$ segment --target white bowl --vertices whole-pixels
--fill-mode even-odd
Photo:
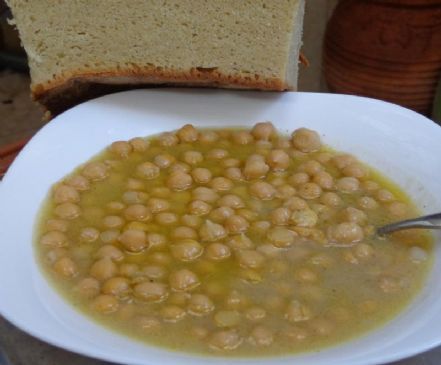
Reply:
[[[0,188],[0,236],[1,240],[0,265],[0,313],[21,329],[51,344],[86,355],[125,364],[223,364],[227,363],[292,364],[295,357],[295,365],[359,365],[378,364],[403,358],[431,348],[441,343],[441,246],[437,244],[435,265],[424,289],[410,307],[387,325],[352,341],[317,352],[276,358],[226,360],[168,351],[164,349],[152,347],[107,330],[75,310],[49,286],[38,267],[33,253],[32,236],[37,212],[51,185],[113,141],[152,134],[177,128],[189,122],[199,126],[251,125],[257,121],[270,120],[282,131],[292,130],[302,125],[319,131],[325,143],[336,149],[351,152],[392,178],[415,199],[424,213],[441,211],[441,128],[419,114],[391,104],[364,98],[340,95],[297,93],[278,94],[200,90],[138,90],[111,95],[82,104],[57,117],[40,131],[28,144],[13,163]]]

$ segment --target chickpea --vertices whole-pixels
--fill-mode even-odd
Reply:
[[[296,270],[294,274],[295,279],[303,283],[311,283],[315,282],[319,279],[318,278],[317,274],[313,271],[309,269],[305,268],[301,268],[297,270]]]
[[[144,162],[137,166],[136,171],[137,176],[146,180],[152,180],[157,178],[160,174],[160,168],[151,162]]]
[[[241,165],[241,161],[239,159],[233,158],[226,158],[221,161],[221,166],[227,169],[233,167],[238,167]]]
[[[197,233],[193,228],[185,226],[179,226],[181,227],[176,227],[172,232],[172,238],[176,240],[185,239],[195,239],[199,238]]]
[[[142,275],[152,280],[162,280],[166,278],[168,274],[167,270],[163,266],[157,265],[146,265],[142,270]]]
[[[212,131],[204,131],[200,133],[199,139],[201,143],[208,144],[216,142],[219,138],[218,134],[216,132]]]
[[[340,214],[341,219],[346,222],[352,222],[361,225],[365,224],[367,220],[367,218],[366,214],[362,211],[356,208],[350,207],[346,207]]]
[[[179,143],[179,139],[178,138],[174,133],[170,132],[164,132],[166,133],[162,133],[158,138],[159,145],[165,147],[169,147],[177,145]]]
[[[193,261],[202,255],[203,251],[203,247],[196,241],[191,239],[187,239],[179,242],[175,244],[170,247],[171,253],[174,258],[178,260],[186,262],[187,261]]]
[[[262,234],[268,231],[271,226],[271,223],[268,221],[257,221],[252,223],[252,229],[256,231],[261,234]]]
[[[46,221],[46,223],[45,228],[49,231],[54,231],[65,232],[68,230],[69,222],[65,220],[59,219],[50,219]]]
[[[290,163],[290,158],[288,154],[284,151],[279,149],[276,149],[271,151],[267,157],[267,164],[270,166],[273,171],[283,171],[287,169],[289,167]]]
[[[294,232],[285,228],[281,227],[276,227],[268,231],[267,237],[269,241],[270,242],[276,247],[283,248],[291,246],[295,241],[297,234]]]
[[[93,264],[90,269],[90,275],[96,279],[102,281],[109,279],[114,276],[116,275],[118,269],[111,259],[106,257],[107,258],[104,258],[100,259]]]
[[[121,264],[119,268],[119,274],[123,276],[130,277],[130,278],[135,276],[138,274],[139,270],[139,269],[138,265],[129,263],[124,263],[126,264]]]
[[[374,250],[371,245],[364,243],[358,243],[358,244],[354,246],[354,250],[355,254],[358,258],[369,258],[374,254]]]
[[[150,142],[142,138],[138,137],[131,139],[129,142],[135,152],[143,152],[147,150],[149,146]]]
[[[146,193],[137,191],[127,191],[123,193],[122,198],[123,202],[127,204],[139,204],[143,203],[148,199],[148,195]]]
[[[103,221],[103,225],[107,228],[113,229],[120,228],[124,225],[124,221],[121,217],[112,215],[110,216],[108,216],[104,217]]]
[[[282,312],[284,307],[286,306],[286,302],[284,298],[276,296],[269,296],[264,300],[264,305],[268,311],[273,312]]]
[[[236,234],[244,232],[246,232],[249,227],[249,224],[247,220],[241,216],[237,215],[233,215],[233,216],[227,218],[225,222],[225,227],[231,235],[232,234]]]
[[[114,277],[109,279],[103,284],[102,291],[105,295],[106,294],[114,295],[115,297],[124,298],[128,296],[130,289],[130,287],[128,279],[121,277]]]
[[[250,194],[259,199],[264,200],[271,200],[275,197],[277,190],[270,184],[262,181],[258,181],[253,183],[250,187]]]
[[[71,258],[67,257],[61,257],[61,258],[57,260],[53,266],[54,271],[58,274],[66,278],[71,278],[77,275],[78,271],[77,266],[73,260]]]
[[[175,163],[176,159],[175,157],[167,153],[163,153],[163,154],[156,155],[154,158],[154,162],[156,166],[157,166],[161,169],[165,169],[169,167],[174,163]]]
[[[361,241],[364,237],[363,229],[357,224],[352,222],[344,222],[346,223],[341,223],[336,226],[329,227],[328,232],[328,238],[332,241],[345,244],[353,243]]]
[[[205,252],[205,257],[210,260],[213,261],[223,261],[227,259],[231,256],[231,251],[229,247],[229,246],[219,243],[211,243],[206,247]]]
[[[266,315],[266,313],[265,309],[258,307],[249,307],[245,312],[245,316],[249,321],[253,322],[257,322],[262,320],[265,319]]]
[[[145,187],[144,182],[138,179],[130,178],[128,178],[126,186],[127,189],[136,191],[137,190],[144,190]]]
[[[344,260],[349,263],[354,265],[358,265],[359,264],[359,260],[358,259],[353,253],[354,252],[348,251],[344,251],[342,255]]]
[[[360,187],[360,184],[358,179],[354,177],[345,177],[341,178],[337,181],[336,186],[338,190],[344,193],[352,193],[358,191]]]
[[[241,267],[246,268],[257,269],[262,267],[265,261],[265,257],[259,252],[254,250],[240,250],[236,252],[236,258],[238,262]]]
[[[251,131],[251,134],[258,140],[262,140],[267,141],[269,140],[276,135],[276,131],[272,123],[270,122],[260,122],[255,124]]]
[[[326,192],[321,196],[320,200],[321,202],[322,203],[329,207],[336,207],[342,204],[342,200],[336,193],[330,192]]]
[[[222,330],[216,332],[209,337],[209,347],[214,350],[223,351],[229,350],[229,351],[233,350],[237,348],[241,345],[242,339],[236,331],[232,330]]]
[[[268,346],[272,344],[274,340],[274,336],[273,331],[263,326],[258,326],[254,328],[253,328],[250,334],[249,341],[252,344],[256,346]]]
[[[305,184],[309,182],[310,180],[310,178],[308,174],[304,172],[298,172],[289,177],[289,183],[297,187]]]
[[[236,131],[231,134],[231,137],[234,143],[238,145],[247,145],[253,142],[254,140],[253,136],[247,131],[243,130],[241,131]]]
[[[294,147],[302,152],[308,153],[316,151],[321,148],[321,143],[320,138],[317,132],[310,130],[306,128],[301,128],[296,130],[292,134],[292,143]]]
[[[254,248],[254,245],[250,238],[249,238],[244,234],[239,234],[241,235],[236,235],[231,238],[227,243],[230,248],[234,250],[243,250],[250,249]]]
[[[186,173],[177,171],[170,174],[167,180],[167,186],[171,189],[175,191],[180,191],[189,189],[191,186],[193,181],[192,176]]]
[[[169,209],[170,209],[170,203],[166,200],[159,198],[150,198],[147,203],[148,209],[150,209],[151,213],[157,213],[165,211]]]
[[[323,189],[329,190],[333,188],[334,186],[334,180],[332,176],[327,172],[323,171],[318,171],[313,177],[313,182],[320,186]]]
[[[161,328],[161,323],[157,318],[148,316],[140,316],[135,319],[136,323],[143,331],[151,333],[152,332],[156,332],[160,330]]]
[[[202,219],[198,216],[186,214],[181,217],[181,222],[189,227],[194,228],[199,228],[202,223]]]
[[[90,184],[89,180],[85,177],[81,175],[74,175],[65,180],[65,184],[74,188],[79,191],[85,191],[90,189]]]
[[[120,261],[124,259],[124,255],[122,251],[116,247],[112,245],[105,245],[100,247],[97,251],[95,255],[96,258],[101,259],[110,259],[114,261]]]
[[[378,207],[378,203],[373,198],[366,196],[364,196],[358,199],[358,205],[361,209],[368,210],[373,210],[377,208]]]
[[[378,189],[376,196],[377,200],[383,203],[391,202],[395,200],[394,194],[385,189],[380,189],[379,191]]]
[[[117,142],[113,142],[110,146],[110,151],[118,156],[122,158],[128,158],[133,149],[132,145],[128,142],[124,141],[115,141]]]
[[[204,161],[203,154],[197,151],[186,151],[183,156],[183,160],[190,165],[197,165]]]
[[[100,285],[99,281],[95,279],[90,277],[86,277],[78,282],[78,284],[74,287],[74,291],[84,298],[92,298],[99,294],[100,289]]]
[[[129,221],[147,221],[151,219],[152,217],[152,213],[149,208],[148,209],[145,205],[139,204],[132,204],[127,207],[124,211],[124,217]]]
[[[245,207],[245,205],[243,201],[239,196],[232,194],[227,194],[220,198],[217,202],[219,206],[224,207],[228,207],[234,209],[239,209]]]
[[[204,201],[208,203],[212,203],[216,202],[219,198],[219,196],[213,189],[205,187],[196,187],[192,192],[192,196],[194,200],[200,200]]]
[[[297,300],[292,300],[294,301],[291,301],[287,308],[285,312],[285,317],[288,321],[293,322],[299,322],[306,321],[312,318],[312,312],[309,307],[308,307]]]
[[[293,187],[287,184],[283,184],[283,185],[277,187],[277,192],[276,196],[279,198],[283,199],[287,199],[294,196],[296,193],[296,189]]]
[[[86,178],[93,181],[98,181],[103,180],[108,177],[109,173],[108,174],[108,169],[106,165],[100,162],[90,162],[84,166],[81,173]]]
[[[353,156],[346,154],[340,154],[338,155],[337,155],[332,158],[332,162],[337,168],[341,170],[353,163],[357,161],[355,159]]]
[[[212,312],[215,308],[215,306],[211,299],[207,296],[202,294],[193,294],[190,299],[189,302],[188,307],[188,311],[191,315],[198,316],[198,317],[205,316]]]
[[[378,183],[374,181],[366,180],[368,181],[363,181],[362,185],[365,190],[369,192],[375,192],[375,191],[380,189],[380,187]]]
[[[175,172],[186,173],[186,174],[190,173],[191,169],[190,165],[187,164],[182,162],[177,162],[170,166],[169,171],[170,174],[177,173]]]
[[[193,200],[189,205],[188,209],[189,213],[190,213],[197,216],[203,216],[209,214],[212,208],[209,204],[201,200]]]
[[[393,202],[389,204],[388,203],[387,208],[388,212],[394,217],[401,218],[405,217],[407,215],[408,211],[408,207],[405,203],[399,202]]]
[[[145,231],[130,229],[125,231],[118,237],[118,241],[129,251],[134,252],[140,252],[147,248],[147,237]]]
[[[117,311],[119,306],[119,302],[118,299],[111,295],[109,295],[103,294],[105,295],[100,295],[95,298],[92,303],[92,308],[96,311],[100,313],[107,314],[113,313]]]
[[[310,200],[319,198],[322,192],[322,190],[320,186],[315,183],[306,183],[304,184],[299,186],[298,191],[299,196],[304,199]]]
[[[186,317],[186,311],[180,307],[175,305],[166,305],[168,306],[164,306],[160,311],[160,314],[164,321],[165,322],[174,323],[178,322],[182,320]]]
[[[207,184],[212,178],[212,174],[209,169],[203,168],[196,168],[192,170],[191,175],[194,181],[199,184]]]
[[[214,315],[214,321],[217,327],[233,327],[237,326],[240,322],[241,318],[240,313],[234,310],[221,310]]]
[[[167,212],[161,212],[156,215],[155,220],[158,224],[167,226],[168,225],[173,225],[177,223],[178,222],[178,218],[176,214],[175,213]]]
[[[73,203],[63,203],[56,206],[56,207],[54,211],[57,216],[62,219],[71,220],[75,219],[81,215],[81,210],[79,206]]]
[[[209,186],[216,191],[227,191],[232,189],[234,185],[232,181],[230,179],[223,177],[215,177],[210,181]]]
[[[292,214],[290,218],[293,223],[297,226],[302,227],[313,227],[317,224],[318,220],[318,216],[315,212],[314,210],[310,209],[306,208],[308,209],[296,210],[292,213]]]
[[[209,220],[206,220],[204,224],[202,226],[199,231],[199,234],[203,241],[207,241],[212,242],[220,240],[226,237],[227,233],[223,226],[220,225]]]
[[[169,279],[170,286],[173,290],[178,292],[183,291],[191,291],[200,285],[200,281],[196,274],[191,271],[187,269],[182,269],[175,271],[170,274]]]
[[[272,223],[272,224],[281,226],[288,225],[291,214],[291,212],[288,208],[284,207],[280,207],[275,209],[270,212],[270,219]]]
[[[414,246],[409,249],[409,257],[412,262],[416,263],[420,263],[428,260],[428,255],[426,251],[420,247],[416,246]]]
[[[360,179],[363,179],[368,177],[369,173],[366,167],[365,167],[361,164],[357,162],[355,162],[346,166],[342,169],[343,175]]]
[[[233,310],[241,310],[248,306],[249,302],[248,298],[247,297],[236,290],[232,290],[232,291],[228,293],[226,298],[225,300],[225,304],[226,308]]]
[[[165,284],[147,281],[135,285],[134,289],[134,293],[137,298],[147,302],[160,303],[166,300],[169,294],[168,288]]]
[[[313,160],[308,160],[300,165],[298,168],[299,171],[302,171],[306,173],[310,176],[313,176],[317,174],[323,170],[323,166],[317,161]]]
[[[80,201],[80,195],[76,189],[70,186],[59,184],[54,190],[54,201],[56,204],[67,203],[76,203]]]
[[[222,149],[214,149],[208,152],[208,158],[211,159],[215,159],[220,160],[227,157],[229,153],[226,150]]]
[[[246,161],[245,165],[243,169],[243,174],[247,180],[250,180],[262,178],[266,176],[270,169],[269,165],[266,164],[263,156],[259,155],[251,155]]]
[[[69,245],[67,237],[63,232],[57,231],[51,231],[47,233],[46,233],[41,237],[40,242],[41,245],[49,247],[65,247]]]
[[[286,200],[283,205],[289,209],[292,210],[300,210],[309,208],[309,207],[305,200],[302,199],[296,196],[293,196]]]
[[[181,142],[189,143],[190,142],[194,142],[198,140],[199,133],[198,132],[194,126],[190,124],[186,124],[181,128],[177,131],[177,135],[179,138]]]
[[[238,167],[228,167],[224,172],[224,177],[231,180],[236,181],[240,181],[244,180],[244,177],[240,168]]]

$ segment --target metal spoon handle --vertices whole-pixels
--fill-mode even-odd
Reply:
[[[379,228],[378,227],[377,234],[382,235],[394,232],[400,230],[412,228],[437,229],[441,229],[441,213],[438,213],[424,216],[414,219],[406,220],[387,225]]]

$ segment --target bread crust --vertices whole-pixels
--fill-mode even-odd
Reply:
[[[31,90],[33,99],[45,106],[52,117],[81,102],[110,93],[127,90],[135,88],[161,86],[187,86],[258,90],[275,91],[293,90],[291,86],[286,84],[284,80],[276,78],[264,78],[253,75],[248,76],[239,74],[233,75],[226,75],[214,68],[194,68],[186,72],[182,71],[167,70],[160,68],[144,68],[134,67],[133,69],[100,71],[80,70],[63,74],[53,79],[48,83],[32,85]]]

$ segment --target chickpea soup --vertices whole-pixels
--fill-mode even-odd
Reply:
[[[430,268],[432,246],[430,236],[420,230],[404,231],[381,239],[374,234],[375,227],[418,214],[413,204],[399,188],[353,156],[334,151],[322,145],[318,133],[304,128],[297,129],[289,136],[279,135],[270,122],[256,124],[251,130],[236,129],[199,130],[188,124],[177,131],[156,136],[115,142],[103,152],[54,185],[42,210],[36,241],[36,249],[42,269],[61,294],[78,309],[108,327],[151,344],[163,346],[170,349],[224,356],[268,356],[315,350],[353,338],[383,324],[404,308],[419,291]]]

